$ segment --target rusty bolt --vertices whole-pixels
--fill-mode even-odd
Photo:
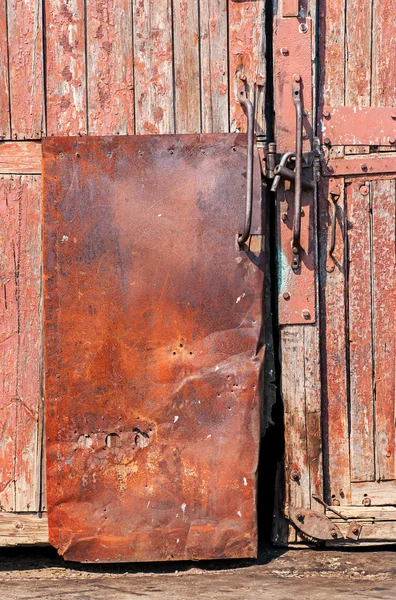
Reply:
[[[305,23],[301,23],[299,26],[299,31],[302,33],[307,33],[308,31],[308,25]]]
[[[330,112],[326,110],[326,111],[323,112],[323,116],[324,118],[329,119],[330,117]]]
[[[305,516],[303,512],[299,512],[297,513],[296,514],[296,518],[299,522],[303,522]]]
[[[328,163],[327,167],[327,171],[330,173],[333,173],[334,172],[334,168],[330,165]]]
[[[368,168],[366,164],[365,165],[364,163],[360,165],[361,169],[363,172],[367,172]]]
[[[326,145],[330,145],[331,143],[331,142],[330,138],[326,137],[324,140],[324,144]]]
[[[283,296],[284,300],[289,300],[290,298],[290,293],[286,291],[286,292],[283,293]]]
[[[339,499],[335,498],[332,499],[332,504],[335,506],[340,506],[340,503]]]
[[[240,80],[242,81],[246,81],[247,80],[247,76],[245,74],[241,74],[240,76]]]
[[[369,187],[366,185],[364,185],[360,187],[360,193],[365,196],[368,195],[369,191]]]
[[[289,49],[287,48],[281,48],[280,51],[281,54],[285,56],[289,55]]]
[[[391,457],[391,453],[389,452],[387,452],[386,455],[387,458],[390,458]]]
[[[396,140],[394,137],[388,137],[388,142],[391,144],[395,144]]]
[[[359,533],[359,527],[355,526],[352,529],[352,533],[357,536]]]
[[[281,217],[283,222],[287,221],[287,213],[283,213]]]
[[[370,506],[371,504],[371,499],[368,497],[364,497],[362,503],[365,506]]]
[[[302,312],[302,314],[303,318],[307,320],[310,319],[310,311],[308,309],[304,309]]]
[[[301,476],[300,472],[297,470],[295,469],[291,471],[290,476],[290,477],[293,481],[298,482],[300,480]]]
[[[294,80],[294,82],[299,83],[301,80],[301,76],[298,74],[294,74],[293,78]]]
[[[298,249],[297,247],[293,247],[293,251],[292,249],[293,254],[297,254],[296,255],[298,254]]]
[[[337,532],[334,528],[330,530],[330,534],[332,538],[336,539],[338,537],[338,533]]]

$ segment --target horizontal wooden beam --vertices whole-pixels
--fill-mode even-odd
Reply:
[[[0,546],[30,545],[35,544],[49,544],[48,523],[47,514],[43,513],[41,519],[37,513],[6,513],[0,513]]]
[[[42,160],[41,143],[32,141],[23,141],[19,142],[0,142],[0,174],[40,174],[42,170]]]

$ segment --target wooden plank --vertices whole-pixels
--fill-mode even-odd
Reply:
[[[175,119],[175,133],[197,133],[201,131],[200,81],[199,33],[198,2],[192,2],[188,0],[179,0],[173,3],[173,25],[174,67]]]
[[[392,479],[396,478],[395,465],[395,358],[396,349],[395,336],[396,279],[395,256],[395,182],[390,180],[372,182],[372,250],[373,272],[373,316],[375,371],[374,381],[375,387],[376,455],[377,463],[377,479]]]
[[[362,505],[364,500],[373,506],[387,506],[396,505],[396,480],[392,480],[389,481],[361,482],[351,483],[351,504],[358,506]]]
[[[304,333],[304,379],[306,410],[307,444],[307,453],[308,457],[311,507],[320,510],[317,504],[312,498],[313,493],[323,499],[323,472],[322,449],[321,418],[321,392],[320,369],[319,340],[319,327],[318,322],[313,325],[303,327]]]
[[[344,104],[345,84],[345,28],[346,0],[319,0],[319,61],[321,65],[326,65],[326,68],[319,69],[319,88],[320,96],[319,103],[332,106]]]
[[[396,521],[379,521],[381,522],[369,523],[361,522],[362,528],[359,538],[359,546],[366,541],[378,541],[383,543],[396,542]],[[346,535],[350,525],[346,521],[341,521],[336,523],[343,534]],[[356,547],[356,543],[349,540],[349,544]]]
[[[0,144],[0,174],[40,174],[42,169],[41,163],[42,161],[41,146],[40,142],[4,142]]]
[[[265,0],[258,0],[251,2],[240,2],[232,0],[228,4],[229,16],[229,92],[230,114],[230,131],[246,131],[246,118],[238,100],[238,87],[240,83],[240,75],[246,75],[250,100],[254,99],[254,83],[257,77],[259,81],[264,80],[265,72]],[[264,131],[263,114],[259,117],[257,134]],[[255,104],[262,106],[263,102],[261,96],[265,93],[263,88],[259,91],[260,97]]]
[[[340,196],[337,203],[336,222],[336,242],[334,254],[334,271],[328,271],[327,251],[331,227],[330,218],[331,212],[329,186],[335,184],[335,180],[321,181],[319,189],[320,229],[319,239],[320,259],[319,275],[320,279],[321,355],[322,405],[322,420],[324,452],[324,466],[328,483],[326,494],[326,501],[331,504],[334,499],[342,505],[350,504],[350,475],[347,376],[345,326],[346,319],[345,300],[346,296],[345,285],[346,264],[344,191],[342,183],[339,190]]]
[[[347,206],[349,263],[348,290],[348,315],[349,343],[350,387],[350,441],[351,481],[373,481],[375,477],[374,452],[374,414],[372,381],[373,365],[371,318],[371,269],[370,246],[370,186],[355,182],[347,186]]]
[[[94,0],[86,0],[87,58],[88,120],[90,135],[134,134],[133,63],[132,34],[132,0],[105,0],[101,2]]]
[[[39,139],[45,130],[44,117],[43,76],[42,10],[42,0],[8,0],[7,5],[8,32],[9,72],[11,114],[12,139]]]
[[[0,139],[8,139],[11,137],[10,116],[9,93],[9,75],[7,33],[7,22],[6,3],[2,2],[0,5],[0,108]]]
[[[383,507],[373,506],[369,506],[359,505],[361,506],[335,507],[338,512],[348,519],[384,521],[396,521],[396,507],[391,507],[387,506]],[[339,521],[339,517],[333,512],[329,510],[326,510],[326,516],[331,519]]]
[[[18,283],[16,266],[18,262],[19,251],[18,247],[19,209],[18,186],[11,177],[0,177],[0,258],[1,296],[1,314],[0,323],[1,339],[0,343],[2,372],[2,381],[0,399],[0,426],[2,434],[0,444],[0,504],[1,510],[13,511],[15,507],[14,463],[15,449],[16,421],[16,405],[18,341]]]
[[[200,41],[201,83],[201,110],[202,132],[209,133],[226,133],[229,129],[228,68],[228,49],[227,45],[228,27],[227,0],[200,0]]]
[[[373,0],[373,16],[372,39],[373,50],[372,71],[372,95],[371,104],[374,106],[396,106],[394,84],[396,73],[396,55],[393,42],[396,29],[396,16],[393,0]]]
[[[346,80],[345,98],[347,106],[361,107],[370,105],[371,89],[371,33],[372,15],[372,0],[348,0],[346,15],[346,45],[347,50],[345,56],[346,62],[345,66]]]
[[[87,133],[86,78],[85,36],[84,17],[84,0],[46,0],[46,93],[47,135],[83,135]]]
[[[35,544],[49,544],[48,527],[48,522],[47,515],[43,514],[41,518],[36,514],[32,513],[8,513],[2,512],[0,515],[0,546],[30,545]]]
[[[307,431],[304,370],[304,328],[299,326],[289,326],[281,329],[281,352],[282,370],[281,391],[284,407],[285,431],[285,470],[286,492],[286,505],[293,507],[309,507],[311,502],[309,477],[310,471],[307,448]]]
[[[41,274],[41,177],[24,175],[15,180],[18,187],[19,209],[19,217],[17,279],[19,336],[17,366],[16,413],[15,468],[14,476],[16,489],[15,511],[39,510],[40,471],[41,453],[41,437],[39,440],[39,416],[42,416],[41,368],[42,346],[41,337],[42,321]]]
[[[136,134],[162,134],[174,132],[173,72],[172,60],[173,56],[172,45],[172,7],[171,0],[160,0],[155,3],[142,0],[133,0],[133,40],[135,88],[135,126]]]

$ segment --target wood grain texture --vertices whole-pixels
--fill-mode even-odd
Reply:
[[[99,3],[95,0],[87,0],[86,26],[87,30],[87,40],[88,98],[88,126],[90,135],[134,134],[133,60],[132,39],[132,0],[105,0]]]
[[[8,62],[7,26],[7,20],[6,3],[2,2],[0,5],[0,139],[8,139],[11,137],[10,116],[9,91]]]
[[[346,88],[345,90],[347,106],[369,106],[371,95],[371,68],[372,0],[348,0],[346,15],[346,51],[345,56]],[[329,66],[333,66],[331,61]]]
[[[85,53],[84,0],[46,0],[46,19],[45,23],[46,41],[46,94],[47,128],[47,135],[83,135],[87,133],[86,78]]]
[[[370,194],[363,194],[367,187],[358,181],[347,186],[348,258],[348,320],[345,326],[348,327],[349,342],[350,414],[350,443],[351,481],[373,481],[375,477],[374,452],[374,416],[373,393],[373,367],[371,295]]]
[[[49,544],[48,529],[48,522],[47,515],[43,514],[41,519],[37,514],[23,513],[8,513],[2,512],[0,515],[0,547],[20,545],[45,544]]]
[[[42,159],[41,146],[40,142],[4,142],[0,144],[0,174],[37,174],[41,173],[42,167]]]
[[[240,75],[246,75],[248,86],[249,97],[252,101],[255,95],[254,84],[258,75],[264,78],[265,74],[265,16],[264,12],[265,4],[264,0],[257,0],[253,2],[241,2],[229,0],[229,86],[230,118],[230,131],[246,131],[246,118],[238,100],[238,87],[240,83]],[[258,117],[257,129],[259,134],[263,129],[263,114]],[[256,101],[256,106],[263,106],[261,94],[265,92],[261,88],[258,92],[260,96]]]
[[[373,53],[372,76],[372,106],[396,106],[395,86],[396,66],[396,55],[393,42],[396,29],[396,14],[393,0],[373,0],[373,20],[372,37]]]
[[[144,0],[133,0],[133,23],[135,94],[136,134],[162,134],[174,132],[173,70],[172,31],[172,5],[171,0],[160,0],[156,2]]]
[[[351,488],[352,492],[351,497],[351,504],[358,506],[362,506],[364,500],[368,498],[372,506],[396,506],[396,480],[391,480],[389,481],[361,482],[352,483]]]
[[[390,180],[372,182],[372,256],[373,266],[372,270],[373,278],[372,286],[373,300],[373,332],[375,364],[374,384],[375,388],[377,479],[394,479],[396,475],[395,470],[395,385],[396,333],[395,318],[396,296],[395,237],[395,212],[396,208],[395,195],[395,182]]]
[[[45,130],[44,119],[43,58],[42,23],[42,5],[41,0],[8,0],[7,5],[9,68],[12,139],[40,139]]]
[[[319,103],[333,106],[344,105],[345,83],[345,4],[346,0],[319,0],[319,60],[323,68],[319,69]]]
[[[339,501],[341,505],[350,503],[350,473],[347,377],[347,350],[345,333],[346,315],[345,301],[346,297],[346,266],[344,189],[341,184],[340,197],[337,203],[336,222],[335,269],[331,272],[326,272],[327,258],[327,249],[329,244],[331,207],[329,196],[328,181],[322,181],[319,187],[319,248],[320,314],[321,332],[320,336],[321,356],[322,403],[324,459],[326,478],[326,502]]]
[[[176,118],[175,133],[192,133],[201,131],[200,71],[200,62],[198,2],[192,2],[188,0],[177,0],[173,5],[173,22],[174,74],[175,112]]]
[[[201,86],[201,110],[202,132],[207,133],[227,132],[229,128],[228,68],[228,49],[227,45],[228,27],[227,0],[200,0],[200,40]]]

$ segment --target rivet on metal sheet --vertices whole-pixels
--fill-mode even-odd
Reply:
[[[369,193],[369,187],[366,185],[364,185],[360,187],[360,193],[364,196],[368,195]]]

